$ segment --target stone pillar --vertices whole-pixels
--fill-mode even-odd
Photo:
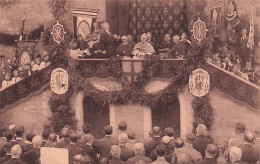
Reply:
[[[78,121],[77,124],[77,129],[80,130],[81,130],[81,128],[84,123],[84,119],[83,106],[84,96],[83,92],[77,92],[79,93],[75,93],[70,100],[70,103],[72,108],[75,112],[75,116]]]
[[[180,106],[180,136],[181,138],[185,138],[185,134],[187,133],[187,126],[186,121],[187,123],[187,119],[186,115],[187,115],[186,109],[187,111],[186,107],[186,103],[185,99],[184,94],[179,92],[178,94],[178,98]]]

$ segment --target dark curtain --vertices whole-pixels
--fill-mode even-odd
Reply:
[[[107,0],[106,3],[106,20],[109,24],[111,29],[111,32],[114,34],[125,35],[128,33],[129,21],[129,0]]]

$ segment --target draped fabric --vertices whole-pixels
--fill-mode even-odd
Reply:
[[[151,32],[153,36],[153,42],[158,44],[161,40],[161,36],[167,33],[180,35],[181,32],[187,32],[187,28],[186,7],[186,0],[130,0],[129,9],[129,30],[131,34],[135,37],[135,39],[139,40],[141,34],[145,32]]]

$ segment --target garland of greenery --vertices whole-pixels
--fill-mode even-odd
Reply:
[[[51,32],[52,26],[49,26],[45,31],[43,35],[43,44],[45,48],[51,55],[52,62],[58,67],[61,67],[66,69],[69,75],[69,91],[62,95],[53,94],[50,98],[49,102],[52,113],[52,115],[49,119],[52,128],[55,132],[59,132],[65,125],[69,125],[74,128],[76,127],[75,112],[70,108],[69,99],[72,95],[72,93],[76,93],[82,90],[86,97],[93,98],[96,104],[103,105],[112,104],[116,103],[125,104],[132,102],[138,103],[143,105],[160,106],[165,104],[175,98],[177,93],[188,83],[189,76],[194,69],[198,68],[202,68],[205,64],[204,56],[205,52],[209,52],[211,47],[212,38],[210,37],[201,42],[201,44],[192,43],[190,52],[188,53],[187,58],[182,64],[176,66],[176,71],[174,76],[171,76],[173,79],[171,84],[165,89],[157,93],[147,93],[144,89],[145,84],[153,77],[155,77],[160,73],[158,67],[160,67],[161,63],[158,56],[147,57],[144,61],[142,75],[138,77],[136,82],[132,83],[129,83],[126,77],[122,73],[121,64],[120,59],[116,57],[109,59],[107,68],[109,72],[113,72],[111,76],[117,78],[122,85],[122,91],[113,91],[109,92],[105,91],[101,91],[97,89],[84,78],[84,71],[78,61],[70,58],[68,49],[69,45],[68,41],[70,40],[72,35],[70,33],[64,42],[59,45],[52,40]],[[212,124],[213,111],[210,105],[208,96],[201,98],[196,98],[193,103],[195,121],[193,125],[197,125],[200,123],[204,123],[209,129]],[[66,0],[56,1],[54,3],[50,3],[57,13],[61,13],[55,5],[55,3],[63,3],[59,5],[64,5]],[[66,32],[66,25],[64,21],[64,27]]]

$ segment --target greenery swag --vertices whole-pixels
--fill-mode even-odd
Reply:
[[[137,78],[136,82],[132,83],[128,82],[127,78],[122,74],[121,62],[119,58],[115,57],[110,58],[106,63],[102,65],[103,69],[109,72],[109,76],[115,77],[122,85],[122,90],[118,91],[101,91],[95,88],[85,77],[87,72],[94,71],[89,63],[82,64],[78,61],[73,59],[69,56],[69,41],[73,35],[69,33],[67,39],[59,45],[53,42],[50,32],[51,32],[52,26],[48,26],[44,33],[42,43],[46,50],[51,54],[51,58],[55,67],[61,67],[67,70],[69,77],[69,90],[67,93],[60,95],[54,94],[50,97],[49,102],[52,113],[52,115],[49,119],[52,128],[55,132],[59,132],[64,125],[69,125],[75,128],[76,124],[75,115],[74,111],[70,108],[69,99],[73,93],[77,93],[78,91],[82,91],[86,97],[93,98],[96,104],[104,105],[116,103],[125,104],[132,102],[138,103],[144,105],[157,106],[161,106],[172,100],[176,95],[188,82],[189,76],[194,69],[199,68],[203,68],[205,64],[204,55],[205,53],[210,51],[212,40],[211,36],[201,42],[200,45],[192,43],[190,52],[188,53],[187,58],[183,63],[175,66],[170,65],[166,66],[160,61],[158,56],[153,56],[147,57],[143,63],[143,70],[141,75]],[[209,129],[212,124],[213,111],[210,105],[210,101],[208,96],[201,98],[195,98],[192,104],[194,111],[194,126],[200,123],[204,123]],[[145,84],[153,77],[159,76],[161,70],[167,70],[171,76],[172,80],[171,84],[164,90],[156,93],[147,93],[144,89]],[[60,13],[56,7],[57,3],[61,3],[60,5],[66,4],[66,0],[51,2],[53,12]],[[64,22],[64,27],[66,32],[66,23]],[[199,7],[198,10],[202,10]],[[54,16],[55,19],[58,16]]]

